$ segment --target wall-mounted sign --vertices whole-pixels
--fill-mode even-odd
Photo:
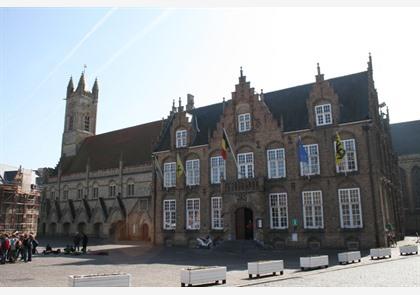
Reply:
[[[293,226],[297,226],[298,224],[298,220],[295,218],[292,219],[292,224]]]
[[[257,228],[259,229],[263,228],[263,223],[261,218],[257,218],[256,221]]]
[[[297,242],[298,240],[298,234],[296,233],[292,233],[291,238],[292,241]]]

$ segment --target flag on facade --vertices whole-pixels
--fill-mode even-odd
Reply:
[[[301,140],[301,138],[299,135],[298,142],[298,149],[299,161],[302,162],[307,163],[308,165],[309,161],[307,152],[304,147]]]
[[[335,149],[336,165],[339,165],[344,157],[346,153],[342,142],[338,133],[337,131],[335,139]]]
[[[231,150],[225,129],[223,127],[223,135],[221,143],[221,154],[224,160],[228,159],[227,158],[227,152]]]
[[[155,155],[153,157],[155,166],[156,168],[157,174],[162,180],[163,178],[163,173],[161,169],[160,165],[157,158],[157,155]]]
[[[184,173],[184,167],[182,162],[178,153],[177,154],[176,170],[176,174],[178,178],[179,177],[183,175]]]

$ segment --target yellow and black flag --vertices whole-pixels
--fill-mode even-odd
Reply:
[[[337,131],[335,139],[335,149],[336,165],[339,165],[344,157],[346,153],[342,142],[338,133]]]
[[[178,153],[177,154],[176,170],[176,174],[178,178],[179,177],[183,175],[184,173],[184,167],[182,162]]]

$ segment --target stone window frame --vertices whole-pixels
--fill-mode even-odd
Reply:
[[[223,215],[222,217],[223,204],[223,200],[221,196],[214,196],[216,197],[211,197],[211,228],[215,230],[221,230],[224,228]]]
[[[303,145],[304,148],[308,156],[308,164],[304,163],[305,162],[300,162],[300,172],[301,176],[306,176],[319,175],[320,173],[320,166],[319,151],[319,147],[317,143],[313,144],[309,144]],[[310,148],[314,146],[316,146],[316,154],[313,154],[314,149]],[[316,167],[316,171],[314,173],[313,169],[315,167]],[[307,169],[309,173],[305,173],[305,169]],[[316,159],[316,163],[314,163],[315,161],[315,157]]]
[[[360,194],[360,188],[354,187],[356,188],[346,188],[338,189],[339,208],[340,214],[340,227],[344,229],[353,228],[363,228],[362,206]],[[346,204],[348,207],[348,223],[347,226],[344,222],[344,207]],[[360,223],[358,224],[354,223],[357,215]],[[353,196],[353,200],[352,197],[351,192],[357,192],[357,194]],[[344,200],[345,195],[342,194],[346,193],[348,200]],[[357,208],[353,207],[357,205]]]
[[[270,193],[269,196],[269,200],[270,222],[270,228],[273,229],[287,229],[288,227],[288,205],[287,194],[286,192],[283,192],[279,193]],[[277,217],[274,215],[277,215],[278,222],[277,220],[278,225],[276,227],[274,224],[274,219]],[[272,203],[275,198],[275,204]],[[283,222],[284,220],[285,218],[285,223]]]
[[[176,132],[176,140],[175,138],[176,144],[176,148],[180,148],[187,147],[187,137],[188,133],[187,129],[178,129]]]
[[[222,156],[212,156],[214,157],[210,157],[210,180],[211,184],[220,184],[221,182],[221,178],[226,179],[226,162],[223,158]]]
[[[98,199],[99,197],[99,185],[95,182],[92,186],[92,199]]]
[[[322,190],[315,190],[313,191],[302,191],[303,220],[304,228],[307,229],[324,229],[324,218],[323,209]],[[308,218],[310,219],[311,225],[308,224]],[[314,198],[319,196],[319,201]],[[310,216],[308,216],[309,211],[308,208],[310,208]],[[317,209],[319,214],[316,214]],[[314,195],[317,194],[318,196]]]
[[[267,174],[269,179],[285,178],[286,176],[286,162],[285,149],[283,148],[275,148],[273,149],[267,149],[266,155],[267,157]],[[275,175],[272,175],[271,170],[271,166],[272,162],[275,165],[274,170],[276,171]],[[270,153],[274,153],[276,157],[275,158],[270,160]],[[278,157],[277,152],[281,152],[282,154],[282,160],[281,157]],[[281,168],[281,165],[283,170],[283,174],[278,173]]]
[[[83,121],[83,130],[87,132],[91,131],[90,130],[90,118],[89,114],[88,114],[84,116]]]
[[[238,165],[237,169],[238,179],[242,179],[253,178],[255,177],[254,156],[254,152],[246,152],[244,153],[238,153],[237,156]],[[252,162],[249,162],[247,157],[248,156],[251,155]],[[242,173],[242,167],[244,167],[244,173]],[[250,173],[251,171],[251,175],[249,175]],[[243,158],[244,160],[241,159]]]
[[[193,186],[200,185],[200,159],[190,159],[192,160],[187,160],[185,163],[185,169],[186,185],[189,186]]]
[[[241,132],[246,132],[251,130],[251,114],[249,113],[238,114],[238,132],[243,133]]]
[[[175,230],[176,228],[176,199],[164,199],[163,202],[162,210],[163,228],[165,230]]]
[[[111,197],[115,197],[117,196],[116,187],[116,183],[113,181],[112,180],[109,184],[108,189],[108,196]]]
[[[315,113],[315,118],[316,126],[320,126],[331,125],[333,122],[332,106],[331,103],[326,103],[328,104],[321,104],[315,105],[314,109]],[[325,110],[325,106],[329,108],[329,111]],[[327,118],[329,118],[329,122],[327,122]],[[320,122],[321,120],[319,119],[322,119],[322,122]],[[318,111],[318,110],[320,110],[319,114]]]
[[[133,180],[131,179],[130,178],[127,182],[127,190],[126,192],[128,197],[131,197],[135,195],[135,184]]]
[[[186,226],[186,230],[199,230],[200,228],[200,199],[198,198],[187,198],[185,202],[185,208],[186,218],[185,222]]]
[[[358,171],[357,156],[356,141],[354,138],[351,138],[347,139],[341,140],[343,145],[344,150],[346,151],[345,155],[340,164],[341,165],[336,165],[336,172],[338,173],[342,173]],[[350,154],[352,155],[354,164],[354,168],[353,169],[349,169],[349,161],[348,159]],[[335,141],[334,143],[333,141],[334,151],[334,156],[336,157]],[[351,148],[353,149],[348,149]]]
[[[78,184],[76,193],[77,199],[78,200],[82,200],[84,197],[84,191],[83,186],[82,184]]]
[[[66,201],[69,199],[69,189],[67,185],[64,185],[63,188],[63,200]]]
[[[165,164],[164,162],[163,177],[164,179],[163,184],[165,188],[177,187],[176,186],[176,162],[166,162]]]

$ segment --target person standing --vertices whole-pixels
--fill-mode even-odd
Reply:
[[[84,233],[82,233],[82,252],[85,253],[86,253],[88,241],[88,238],[86,234]]]
[[[81,238],[79,232],[77,232],[73,239],[74,245],[75,250],[78,251],[79,251],[80,247],[80,242]]]

